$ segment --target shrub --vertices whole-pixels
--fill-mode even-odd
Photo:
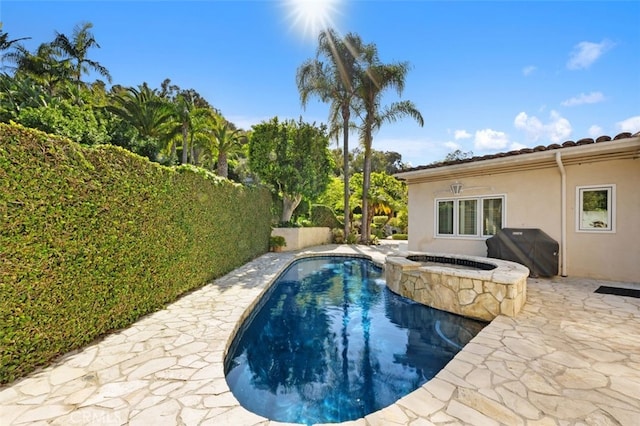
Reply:
[[[373,224],[381,228],[381,227],[385,225],[389,220],[388,216],[374,216],[373,220]]]
[[[371,231],[372,235],[379,239],[384,238],[385,238],[385,236],[384,229],[380,226],[374,224],[374,225],[371,226]]]
[[[270,249],[274,249],[278,247],[286,247],[286,239],[282,236],[270,236],[269,243],[269,245]]]
[[[314,226],[323,227],[335,228],[339,228],[344,225],[339,221],[334,212],[330,207],[324,205],[316,204],[311,206],[311,210],[310,219]]]
[[[269,224],[270,195],[265,189],[244,187],[190,167],[169,169],[115,146],[84,148],[74,142],[20,126],[0,124],[0,366],[0,384],[12,381],[49,362],[59,355],[83,346],[104,333],[127,326],[145,314],[158,310],[184,293],[199,287],[266,251],[271,230]]]
[[[407,233],[408,227],[408,215],[407,211],[400,211],[397,215],[397,221],[395,225],[393,225],[397,227],[400,229],[405,233]]]
[[[344,229],[335,228],[331,230],[332,234],[332,242],[336,244],[342,244],[345,242],[344,235]]]
[[[392,237],[393,240],[408,240],[408,236],[407,234],[403,234],[397,233],[398,234],[393,234]]]

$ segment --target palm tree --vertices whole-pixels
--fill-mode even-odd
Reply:
[[[343,162],[344,184],[344,227],[345,239],[349,232],[350,209],[349,204],[349,139],[350,121],[355,91],[355,79],[359,72],[359,66],[358,59],[364,47],[360,36],[350,33],[341,40],[333,30],[329,29],[320,33],[318,40],[318,45],[315,59],[308,60],[298,68],[296,79],[303,106],[306,106],[310,96],[316,95],[324,102],[330,102],[330,133],[335,133],[341,126],[343,131]],[[321,58],[327,59],[324,63]]]
[[[60,33],[56,33],[56,37],[52,43],[53,48],[58,49],[59,53],[68,57],[66,61],[71,64],[73,72],[73,78],[78,88],[82,84],[80,76],[84,73],[88,73],[91,68],[104,77],[111,83],[111,77],[107,69],[96,61],[90,60],[87,56],[89,49],[94,47],[101,48],[90,31],[94,24],[87,22],[75,25],[71,40],[65,35]]]
[[[370,236],[370,221],[368,203],[371,172],[371,156],[373,133],[381,128],[383,123],[394,122],[403,117],[408,116],[416,120],[421,127],[424,123],[422,115],[411,101],[405,101],[395,102],[383,108],[381,104],[382,97],[386,89],[395,89],[399,96],[403,93],[406,76],[409,69],[408,63],[404,62],[385,64],[381,63],[375,45],[369,45],[362,58],[365,66],[358,76],[358,84],[356,89],[357,100],[360,104],[360,110],[364,115],[360,129],[360,138],[364,148],[363,192],[362,197],[362,217],[361,242],[368,244]]]
[[[137,133],[144,139],[151,139],[157,143],[168,140],[172,137],[173,130],[171,125],[172,121],[173,111],[167,102],[161,98],[151,89],[145,83],[137,88],[116,89],[116,93],[110,96],[112,104],[105,108],[136,129]]]
[[[208,139],[208,133],[213,125],[212,122],[214,115],[213,110],[208,106],[204,106],[195,99],[193,90],[183,90],[173,100],[169,101],[172,106],[175,125],[173,135],[180,135],[180,140],[182,145],[181,164],[198,164],[198,151],[197,146],[202,145],[203,140]],[[171,158],[175,156],[175,141],[172,141],[172,151]]]
[[[216,125],[211,129],[211,134],[213,138],[213,148],[218,152],[217,161],[217,175],[226,178],[228,177],[228,159],[230,155],[235,155],[241,148],[246,139],[240,130],[234,129],[234,126],[223,118],[219,116],[216,122]]]
[[[21,44],[16,45],[12,51],[4,55],[4,59],[14,64],[16,75],[21,74],[28,76],[42,85],[50,97],[58,93],[60,84],[68,80],[70,75],[70,70],[68,64],[59,61],[56,56],[55,48],[49,43],[42,43],[33,54]]]
[[[10,40],[9,38],[9,34],[3,31],[2,28],[2,24],[0,21],[0,52],[2,52],[8,50],[16,43],[23,40],[27,40],[31,38],[29,37],[24,37],[16,39]]]

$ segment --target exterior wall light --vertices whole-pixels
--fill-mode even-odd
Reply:
[[[457,182],[456,182],[450,185],[451,192],[455,195],[458,195],[462,193],[463,186],[461,183]]]

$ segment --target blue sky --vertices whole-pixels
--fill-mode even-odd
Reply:
[[[313,16],[325,16],[340,33],[355,32],[366,42],[376,43],[383,62],[408,61],[411,65],[402,99],[413,100],[426,121],[422,128],[409,119],[385,126],[374,137],[373,148],[401,152],[404,161],[416,166],[439,160],[456,148],[479,155],[596,136],[640,131],[640,1],[501,2],[489,1],[368,1],[307,1],[307,10],[323,2],[331,7]],[[316,35],[295,12],[302,2],[273,0],[239,1],[203,0],[195,1],[56,1],[0,0],[0,20],[11,38],[33,37],[24,44],[32,50],[40,43],[52,41],[56,31],[71,35],[74,25],[85,20],[94,24],[94,35],[101,47],[89,55],[110,70],[114,83],[132,87],[145,82],[156,88],[167,77],[182,88],[195,88],[228,119],[244,129],[274,116],[326,122],[329,106],[312,100],[303,110],[295,83],[296,68],[315,53]],[[384,101],[388,103],[400,99],[391,92]]]

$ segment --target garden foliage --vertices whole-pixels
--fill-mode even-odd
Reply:
[[[334,228],[342,227],[343,224],[338,220],[334,211],[330,207],[323,205],[317,204],[311,205],[310,219],[314,226]]]
[[[10,382],[49,362],[57,356],[85,345],[101,335],[129,325],[142,316],[161,308],[182,294],[199,287],[268,250],[270,230],[270,196],[268,190],[240,186],[189,166],[171,169],[148,161],[119,147],[105,146],[86,148],[68,140],[16,125],[0,125],[0,383]]]

